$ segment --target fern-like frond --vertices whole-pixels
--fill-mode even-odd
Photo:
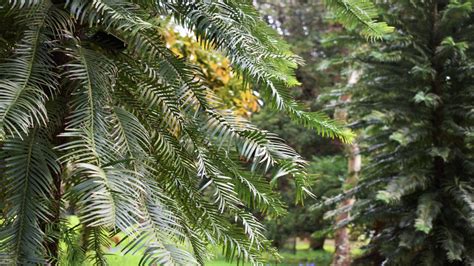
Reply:
[[[52,195],[52,175],[58,174],[59,168],[56,156],[48,139],[40,129],[33,129],[29,134],[8,139],[2,143],[1,159],[4,166],[1,183],[4,188],[6,209],[2,213],[3,224],[0,233],[0,250],[9,254],[10,264],[17,264],[44,263],[46,249],[43,244],[46,236],[41,224],[48,223],[51,213],[47,203]]]
[[[418,230],[428,234],[431,230],[433,226],[433,222],[437,217],[440,212],[442,207],[440,203],[436,201],[436,195],[431,193],[432,194],[428,193],[420,196],[417,210],[418,216],[415,222],[415,228]]]
[[[274,180],[282,176],[289,175],[295,178],[297,193],[297,201],[302,200],[306,192],[307,178],[305,169],[306,163],[295,151],[274,134],[259,130],[253,126],[243,118],[237,118],[230,113],[207,111],[208,117],[206,128],[211,137],[215,138],[219,147],[224,145],[227,146],[232,143],[237,146],[237,151],[242,158],[253,163],[252,168],[254,171],[262,165],[265,173],[271,166],[278,168],[279,172],[275,175]]]
[[[106,58],[97,52],[81,47],[66,50],[67,54],[74,59],[66,64],[63,68],[66,68],[65,76],[70,83],[75,87],[72,93],[74,97],[71,102],[71,107],[72,111],[68,119],[68,129],[79,129],[84,127],[94,133],[103,132],[107,132],[106,109],[111,103],[111,89],[116,74],[116,70],[113,64]]]
[[[86,255],[86,259],[91,262],[95,265],[107,265],[107,260],[106,255],[107,255],[103,248],[104,247],[110,246],[111,241],[110,238],[109,230],[103,227],[91,227],[85,226],[82,230],[82,234],[80,240]]]
[[[21,40],[14,49],[13,58],[8,59],[0,64],[0,128],[2,137],[13,134],[20,135],[28,132],[28,128],[34,125],[45,125],[48,119],[46,113],[45,102],[57,89],[56,75],[53,71],[53,64],[50,52],[50,40],[46,33],[46,28],[51,26],[51,20],[54,20],[49,11],[51,7],[47,2],[33,7],[25,13],[21,13],[17,18],[20,24],[27,25],[28,29],[23,32],[23,36]]]
[[[163,193],[154,185],[149,185],[146,198],[144,200],[144,212],[143,220],[140,224],[140,233],[123,248],[127,252],[134,252],[143,251],[144,255],[140,261],[140,265],[148,265],[153,263],[157,263],[165,265],[196,265],[198,264],[194,256],[187,251],[184,246],[185,235],[182,230],[176,214],[166,207],[165,202],[170,203],[170,199],[160,199],[159,195]],[[144,250],[142,247],[146,247]]]
[[[121,2],[106,0],[96,0],[92,1],[76,0],[68,0],[66,5],[74,16],[81,24],[88,23],[90,27],[97,25],[99,23],[105,27],[105,29],[117,29],[128,32],[135,32],[149,28],[153,26],[142,18],[146,13],[136,5],[130,2],[125,1]]]
[[[151,141],[149,133],[141,123],[138,118],[123,108],[116,107],[111,111],[110,122],[113,128],[111,134],[116,150],[120,153],[122,153],[134,159],[141,159],[149,153],[151,145]]]
[[[356,26],[361,26],[360,33],[367,38],[376,39],[381,39],[387,34],[392,32],[395,28],[388,26],[386,22],[378,22],[376,20],[379,15],[376,7],[371,0],[324,0],[325,4],[335,13],[337,20],[341,22],[344,26],[352,28]]]
[[[277,109],[285,111],[297,122],[303,125],[316,130],[320,133],[333,137],[339,137],[345,141],[350,141],[353,136],[349,131],[345,131],[327,119],[319,115],[304,112],[301,108],[297,106],[291,98],[287,88],[298,83],[291,73],[299,61],[271,31],[261,20],[256,13],[252,12],[253,8],[247,4],[239,2],[200,3],[190,4],[182,0],[175,3],[164,4],[163,12],[171,12],[180,23],[193,30],[197,37],[223,52],[231,61],[236,71],[241,74],[247,80],[253,80],[263,92],[264,98]],[[234,10],[242,10],[234,14]]]

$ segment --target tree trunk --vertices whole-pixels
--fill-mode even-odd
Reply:
[[[293,239],[293,254],[296,254],[297,250],[297,237],[296,235]]]
[[[332,263],[333,266],[347,266],[351,264],[351,255],[350,253],[351,249],[350,245],[349,232],[346,226],[343,226],[335,231],[335,252]],[[344,183],[344,189],[349,189],[356,185],[358,178],[358,174],[361,167],[361,158],[358,145],[355,141],[354,143],[345,145],[346,155],[348,158],[348,176]],[[348,111],[344,107],[336,109],[334,116],[336,120],[347,122],[348,118]],[[348,86],[352,86],[357,83],[361,73],[358,71],[352,71],[351,75],[348,82]],[[336,217],[335,221],[336,225],[344,221],[349,218],[349,212],[343,212]],[[345,200],[340,204],[339,208],[346,208],[352,206],[354,203],[355,199],[351,198]],[[340,102],[345,105],[351,101],[351,94],[347,94],[340,97]]]
[[[314,238],[311,233],[307,232],[305,232],[301,234],[298,236],[302,239],[306,241],[309,241],[309,246],[310,250],[323,250],[326,237],[324,235],[317,238]]]
[[[49,259],[48,261],[48,265],[59,265],[59,257],[60,227],[61,202],[62,194],[62,186],[61,177],[59,173],[53,177],[54,187],[52,203],[52,216],[50,221],[50,225],[51,235],[48,236],[50,241],[47,241],[46,246],[48,254]]]
[[[324,243],[326,238],[325,237],[317,238],[310,237],[310,249],[313,250],[323,250],[324,248]]]
[[[53,173],[53,184],[51,204],[51,215],[44,231],[48,234],[45,245],[48,255],[48,265],[59,265],[59,258],[60,230],[61,214],[63,191],[63,168],[57,173]],[[53,134],[54,138],[52,142],[56,147],[64,143],[64,138],[57,137],[60,133],[65,131],[65,118],[68,114],[67,109],[62,115],[62,125],[55,129]],[[52,53],[52,54],[56,67],[59,68],[71,60],[64,52],[56,51]],[[65,97],[65,90],[61,90],[60,94],[55,97]],[[57,82],[61,84],[61,80],[59,78]]]

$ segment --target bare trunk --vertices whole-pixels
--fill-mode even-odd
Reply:
[[[53,266],[59,264],[59,246],[60,238],[59,240],[60,224],[61,200],[62,194],[61,181],[61,177],[58,173],[54,178],[54,186],[52,210],[52,215],[50,223],[52,232],[51,231],[52,235],[50,235],[50,241],[46,241],[46,246],[48,253],[49,257],[48,264]]]
[[[293,254],[296,254],[297,250],[297,236],[295,236],[293,240]]]
[[[351,264],[351,248],[348,228],[344,225],[335,231],[335,252],[332,263],[333,266],[347,266]],[[344,183],[344,188],[349,189],[357,184],[358,176],[361,166],[361,158],[358,145],[355,141],[354,143],[345,145],[346,155],[348,158],[348,176]],[[335,112],[335,119],[340,121],[347,122],[348,118],[347,110],[344,108],[338,108]],[[360,72],[356,71],[353,71],[348,82],[348,87],[356,84],[360,76]],[[336,217],[335,223],[338,224],[348,219],[350,215],[349,212],[343,212]],[[340,204],[339,208],[348,208],[354,204],[355,199],[351,198],[345,200]],[[346,104],[351,101],[351,95],[344,95],[340,97],[341,103]]]
[[[313,250],[323,250],[324,248],[325,237],[317,238],[310,237],[310,249]]]
[[[63,196],[63,168],[60,172],[53,174],[53,186],[51,203],[51,214],[49,218],[48,225],[44,225],[49,227],[48,236],[44,243],[48,254],[48,263],[46,264],[52,266],[59,265],[60,237],[61,207]],[[63,52],[57,51],[52,53],[56,67],[58,68],[70,61],[70,57]],[[56,128],[52,135],[57,136],[65,130],[65,117],[67,117],[67,110],[62,115],[62,122],[60,127]],[[54,137],[52,142],[54,146],[58,146],[64,143],[64,138]],[[61,90],[61,93],[55,97],[65,97],[66,90]],[[57,4],[64,0],[56,0]],[[58,79],[58,84],[63,82],[59,79]]]
[[[336,230],[335,235],[335,253],[333,259],[332,265],[337,266],[347,266],[351,264],[351,249],[349,236],[349,232],[346,226],[344,226]],[[361,158],[358,145],[355,143],[347,146],[348,160],[348,178],[345,180],[344,185],[345,188],[350,188],[356,185],[358,178],[358,174],[360,170],[361,164]],[[336,217],[336,224],[338,224],[349,218],[350,215],[349,212],[344,212]],[[351,206],[354,204],[355,200],[354,198],[350,198],[343,201],[339,207],[343,208]]]

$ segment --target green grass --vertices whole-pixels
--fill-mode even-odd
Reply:
[[[313,263],[316,265],[321,266],[330,265],[332,257],[332,253],[327,251],[299,251],[295,254],[284,252],[280,254],[285,258],[279,263],[272,261],[267,265],[276,266],[296,266],[301,264],[299,263],[307,264]],[[111,266],[130,266],[137,265],[142,257],[139,255],[128,255],[122,256],[118,255],[112,255],[108,257],[108,261]],[[238,264],[235,262],[231,263],[226,261],[222,258],[217,258],[211,261],[210,261],[205,264],[207,266],[234,266]],[[244,265],[250,265],[249,263]]]
[[[317,265],[330,265],[332,258],[332,253],[325,250],[318,250],[314,251],[310,250],[301,251],[301,250],[296,252],[296,254],[288,253],[281,253],[283,258],[280,265],[298,265],[301,263],[305,263]]]
[[[140,259],[141,259],[141,255],[128,255],[122,256],[118,254],[116,254],[108,257],[108,259],[109,265],[124,266],[128,266],[139,265]]]
[[[272,266],[288,266],[311,265],[323,266],[330,265],[334,251],[334,246],[332,243],[328,243],[324,246],[324,250],[317,250],[315,251],[309,250],[309,243],[302,241],[298,241],[296,246],[297,252],[295,253],[282,251],[280,254],[283,258],[279,263],[270,259],[267,265]],[[118,251],[107,256],[108,261],[111,266],[131,266],[138,265],[141,258],[141,254],[131,254],[123,255]],[[217,255],[215,259],[206,263],[206,266],[233,266],[238,264],[236,262],[230,263],[225,261],[224,257]],[[72,216],[69,219],[71,227],[79,223],[78,217]],[[356,247],[352,249],[352,254],[355,256],[362,254],[363,251],[359,248]],[[219,254],[220,249],[213,249],[214,254]]]
[[[272,266],[294,266],[305,265],[329,266],[331,263],[333,254],[335,249],[333,243],[328,243],[324,245],[324,250],[318,250],[314,251],[309,249],[309,244],[306,242],[298,242],[296,246],[297,251],[295,254],[291,252],[283,251],[279,253],[283,257],[279,263],[270,259],[267,265]],[[226,262],[224,258],[217,256],[217,258],[207,263],[206,262],[206,266],[233,266],[237,265],[235,262],[233,263]],[[362,254],[364,251],[357,247],[360,245],[356,245],[356,247],[352,248],[351,252],[353,256],[357,256]]]
[[[214,260],[207,263],[206,266],[232,266],[236,264],[234,262],[234,264],[227,262],[226,261],[222,259],[217,259],[219,260]]]
[[[270,261],[265,265],[276,266],[297,266],[301,264],[306,265],[313,264],[319,266],[326,266],[330,265],[332,258],[332,253],[324,250],[312,251],[306,250],[308,251],[299,251],[295,254],[285,252],[279,253],[283,258],[279,264],[275,261]],[[238,264],[232,263],[227,262],[222,258],[218,258],[207,263],[206,262],[206,266],[234,266]],[[249,263],[244,265],[250,265]]]

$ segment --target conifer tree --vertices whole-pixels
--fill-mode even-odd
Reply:
[[[358,62],[362,63],[364,75],[358,85],[351,89],[353,100],[350,106],[351,116],[358,118],[357,126],[365,131],[362,142],[364,155],[369,158],[363,170],[359,186],[346,193],[343,198],[349,198],[355,193],[358,199],[352,208],[351,222],[365,226],[371,239],[366,255],[358,261],[367,266],[369,261],[376,265],[472,265],[474,261],[474,63],[474,2],[466,0],[442,0],[414,1],[402,0],[398,1],[386,1],[382,5],[384,21],[395,27],[397,32],[386,37],[384,42],[372,44],[368,52],[357,56]]]

